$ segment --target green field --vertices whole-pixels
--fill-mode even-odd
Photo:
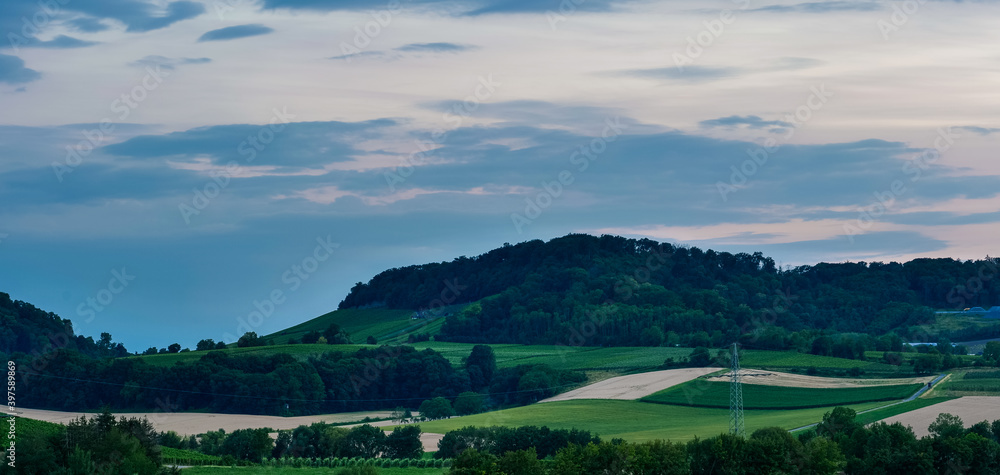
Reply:
[[[745,409],[786,409],[835,406],[869,402],[905,399],[921,388],[922,384],[878,386],[855,388],[807,388],[744,384],[742,388]],[[660,391],[641,400],[654,403],[688,406],[728,408],[730,403],[730,382],[714,382],[697,379],[692,381]]]
[[[899,367],[874,361],[856,360],[815,355],[790,351],[747,350],[741,356],[741,364],[745,367],[764,369],[783,370],[814,367],[822,369],[829,369],[848,370],[852,368],[858,368],[868,373],[877,373],[881,376],[888,374],[908,373]]]
[[[657,439],[681,441],[717,435],[728,431],[729,417],[728,409],[688,407],[646,403],[638,401],[604,400],[576,400],[544,403],[481,414],[419,423],[421,430],[430,433],[442,433],[468,426],[507,426],[512,427],[530,425],[564,429],[587,429],[606,439],[621,438],[630,441],[643,441]],[[788,429],[796,428],[820,421],[824,413],[829,412],[832,407],[791,410],[745,410],[745,424],[748,432],[765,427],[777,426]],[[848,406],[859,411],[881,406],[885,403],[862,403]]]
[[[189,468],[181,470],[184,475],[217,475],[233,473],[244,475],[325,475],[338,473],[343,468],[286,468],[264,467],[227,467],[206,466]],[[440,475],[446,473],[450,469],[444,468],[377,468],[379,474],[384,475]]]
[[[908,412],[941,403],[956,398],[950,397],[921,397],[912,401],[899,403],[860,414],[856,417],[856,421],[862,424],[867,424]]]
[[[971,369],[955,371],[950,377],[939,384],[936,388],[937,393],[943,395],[956,397],[961,396],[991,396],[1000,395],[1000,370],[992,369]]]
[[[285,344],[292,338],[299,340],[309,331],[323,332],[331,323],[335,323],[351,335],[353,343],[364,343],[368,336],[373,336],[381,341],[391,334],[398,334],[412,327],[414,331],[421,331],[419,327],[425,322],[418,320],[411,320],[413,310],[405,310],[382,308],[370,309],[346,309],[333,311],[289,328],[263,337],[273,340],[275,344]]]

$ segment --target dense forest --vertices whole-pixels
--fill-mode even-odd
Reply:
[[[43,311],[28,303],[21,301],[13,301],[7,293],[0,292],[0,355],[18,353],[41,355],[59,349],[71,349],[92,357],[109,357],[124,356],[130,354],[121,343],[114,343],[110,334],[102,333],[100,340],[96,342],[90,337],[75,335],[72,323],[69,319],[63,319],[54,313]]]
[[[343,412],[402,407],[417,409],[424,401],[441,397],[450,402],[464,393],[482,394],[488,407],[528,404],[553,395],[562,387],[583,382],[583,374],[553,369],[542,364],[497,369],[491,348],[484,346],[475,347],[463,368],[456,369],[439,353],[429,349],[420,351],[408,346],[385,346],[348,353],[333,351],[302,361],[287,354],[231,356],[221,351],[210,351],[196,361],[165,367],[151,365],[138,358],[94,359],[71,350],[59,350],[49,356],[43,372],[23,370],[19,374],[26,383],[20,386],[19,398],[30,402],[33,409],[88,410],[105,406],[119,410],[144,409],[162,412],[202,410],[230,413],[289,415]],[[19,367],[28,368],[29,355],[17,354],[12,357]]]
[[[448,317],[439,339],[470,342],[631,346],[726,344],[740,339],[774,349],[807,348],[820,333],[861,333],[879,337],[891,332],[914,342],[940,337],[961,338],[991,337],[1000,331],[1000,325],[980,332],[929,335],[921,328],[936,321],[935,309],[962,309],[974,306],[990,307],[1000,303],[1000,260],[919,259],[904,263],[861,262],[777,268],[773,259],[757,254],[734,254],[614,236],[569,235],[546,242],[534,241],[504,246],[474,258],[460,257],[450,262],[395,268],[378,274],[368,283],[357,283],[339,306],[345,308],[376,306],[417,309],[432,308],[442,302],[481,302]]]

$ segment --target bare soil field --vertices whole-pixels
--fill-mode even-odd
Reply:
[[[635,400],[648,396],[656,392],[720,370],[722,368],[687,368],[683,369],[665,370],[616,377],[595,383],[545,399],[539,402],[548,402],[584,399],[602,399]]]
[[[917,436],[921,437],[929,434],[928,427],[941,413],[947,413],[959,416],[967,427],[984,420],[992,421],[1000,418],[1000,396],[966,396],[901,414],[882,420],[882,422],[890,423],[899,422],[912,428]]]
[[[156,430],[161,432],[174,431],[181,435],[195,435],[222,429],[229,433],[238,429],[271,428],[277,430],[293,429],[301,425],[308,425],[316,422],[341,423],[359,421],[366,417],[375,418],[391,417],[391,411],[343,413],[324,415],[288,417],[211,413],[115,413],[116,417],[139,418],[146,417],[153,425]],[[94,413],[78,413],[20,408],[16,411],[18,416],[55,423],[66,424],[82,416],[92,417]],[[422,433],[421,438],[425,451],[437,451],[439,442],[444,434]],[[398,425],[393,421],[380,421],[369,423],[378,427]],[[361,424],[350,424],[342,427],[349,428]],[[270,434],[272,438],[277,438],[277,432]]]
[[[391,411],[347,413],[293,417],[208,413],[166,413],[162,412],[144,413],[116,413],[115,416],[147,418],[159,432],[174,431],[182,435],[194,435],[225,428],[227,433],[237,429],[247,429],[268,427],[276,430],[293,429],[301,425],[308,425],[316,422],[341,423],[359,421],[366,417],[377,418],[391,417]],[[82,416],[93,417],[92,413],[80,413],[18,408],[18,415],[27,418],[65,424]]]
[[[906,378],[880,379],[842,378],[821,377],[797,374],[747,369],[742,369],[742,383],[763,385],[808,388],[851,388],[890,385],[917,384],[925,384],[933,380],[934,376]],[[706,378],[708,381],[729,382],[730,372]]]

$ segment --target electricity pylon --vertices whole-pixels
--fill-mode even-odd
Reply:
[[[745,436],[743,401],[739,358],[737,344],[734,343],[732,349],[731,378],[730,401],[730,433],[739,436]]]

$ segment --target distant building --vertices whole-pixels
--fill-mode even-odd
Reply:
[[[987,310],[982,307],[973,307],[971,308],[966,310],[967,313],[987,313]]]
[[[988,318],[995,318],[1000,319],[1000,306],[994,306],[986,313],[985,317]]]

